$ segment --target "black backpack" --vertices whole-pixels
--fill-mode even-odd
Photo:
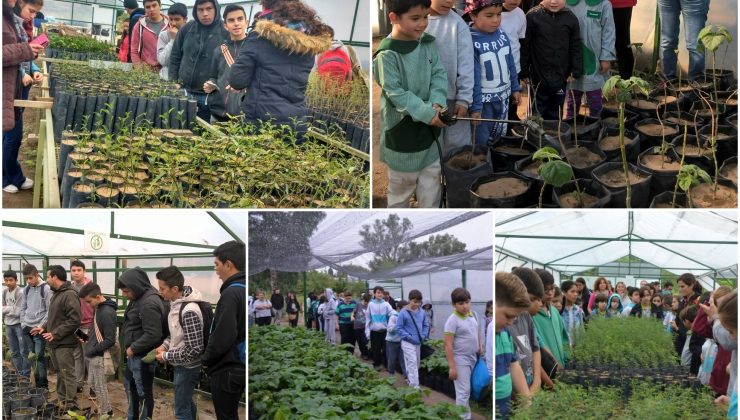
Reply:
[[[211,303],[203,301],[192,301],[181,305],[179,312],[179,321],[181,326],[183,323],[183,314],[185,307],[189,304],[194,303],[198,305],[200,309],[202,315],[203,327],[203,353],[208,345],[208,342],[214,317],[214,314]]]

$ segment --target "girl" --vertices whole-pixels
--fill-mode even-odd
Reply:
[[[574,282],[570,281],[566,281],[561,284],[561,286],[563,293],[563,307],[561,311],[562,318],[567,330],[569,339],[569,344],[572,348],[575,345],[576,337],[583,326],[584,318],[584,312],[576,303],[578,296],[577,288]]]
[[[588,314],[589,313],[593,312],[596,295],[600,294],[604,294],[608,297],[611,296],[612,292],[611,288],[607,280],[603,277],[598,277],[594,283],[593,293],[592,291],[587,307]]]
[[[559,313],[561,313],[563,308],[563,294],[560,288],[556,286],[555,286],[551,303],[556,308]]]
[[[737,320],[738,316],[737,307],[737,289],[728,295],[722,298],[717,309],[719,320],[722,326],[729,332],[731,337],[735,344],[737,344]],[[728,418],[737,418],[738,414],[737,403],[737,390],[736,385],[732,385],[732,389],[728,389],[729,397],[726,395],[721,396],[714,401],[717,403],[729,403]],[[736,372],[737,365],[730,368]]]
[[[661,308],[662,304],[662,299],[660,307],[653,303],[652,290],[648,285],[640,288],[639,292],[640,294],[640,304],[635,305],[630,312],[629,316],[652,318],[663,320],[663,312]],[[660,298],[656,297],[656,301]]]
[[[698,283],[693,274],[689,273],[684,273],[678,278],[677,282],[680,298],[678,306],[675,313],[680,314],[683,309],[689,306],[698,304],[700,295],[699,293],[695,293],[694,288]],[[679,355],[681,354],[687,337],[687,329],[682,321],[677,323],[678,328],[676,338],[674,342],[674,348]]]
[[[668,334],[672,333],[677,327],[675,321],[676,315],[674,311],[677,309],[678,304],[678,300],[671,295],[666,295],[662,297],[662,305],[664,313],[663,324],[665,329]]]
[[[622,302],[619,295],[615,293],[610,296],[607,301],[607,309],[606,318],[615,318],[620,317],[623,310]]]
[[[581,305],[584,311],[587,311],[588,305],[590,298],[591,292],[587,287],[585,279],[580,277],[575,280],[575,282],[579,291],[579,305]]]
[[[296,297],[294,292],[289,292],[287,296],[286,303],[286,311],[289,317],[289,323],[293,328],[297,327],[298,317],[300,310],[300,305]]]

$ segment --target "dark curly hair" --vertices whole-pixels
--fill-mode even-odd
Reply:
[[[272,19],[277,23],[283,25],[292,22],[300,21],[307,25],[309,34],[314,35],[322,35],[331,36],[333,32],[332,28],[322,22],[316,13],[315,10],[305,4],[300,0],[261,0],[261,4],[272,11]]]

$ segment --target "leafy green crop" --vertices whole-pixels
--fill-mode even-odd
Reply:
[[[431,356],[421,361],[420,366],[430,372],[435,372],[443,374],[447,374],[449,371],[449,365],[446,358],[444,348],[444,341],[440,339],[441,340],[429,340],[427,344],[433,347],[435,351]]]
[[[114,57],[114,46],[108,43],[102,42],[90,37],[84,36],[66,36],[50,33],[48,35],[50,42],[49,46],[51,48],[63,51],[81,53],[86,53],[109,54]]]
[[[619,394],[616,388],[606,387],[587,389],[577,385],[565,385],[557,383],[554,391],[541,391],[536,394],[528,407],[521,407],[515,408],[512,420],[534,419],[548,420],[573,419],[579,418],[590,419],[605,419],[610,418],[617,412],[620,402]]]
[[[127,70],[112,68],[108,69],[91,67],[86,65],[59,63],[52,66],[52,75],[57,86],[64,84],[64,90],[84,92],[89,95],[103,92],[107,94],[118,93],[133,94],[138,97],[144,97],[152,99],[164,96],[183,96],[180,92],[174,88],[174,83],[160,79],[158,73],[142,68]]]
[[[249,391],[250,415],[268,419],[369,419],[383,418],[406,419],[442,419],[453,418],[461,414],[461,409],[447,403],[442,403],[431,406],[425,405],[420,392],[412,388],[395,388],[392,384],[392,379],[381,379],[373,369],[349,354],[343,346],[329,346],[322,335],[314,330],[282,328],[272,326],[249,329]]]

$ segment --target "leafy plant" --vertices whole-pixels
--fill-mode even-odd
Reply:
[[[542,207],[543,196],[546,185],[552,185],[556,187],[560,187],[572,179],[574,179],[574,174],[571,166],[562,160],[560,156],[554,148],[550,147],[543,147],[534,153],[532,159],[545,162],[537,169],[539,174],[543,180],[543,184],[539,196],[539,208]],[[584,206],[579,192],[578,196],[581,207]]]
[[[87,53],[98,54],[102,57],[106,57],[115,58],[114,49],[114,45],[99,41],[91,37],[85,36],[68,36],[52,33],[48,33],[51,48],[65,52],[78,53]]]
[[[712,53],[713,61],[712,63],[713,67],[713,76],[714,90],[717,91],[716,70],[716,52],[722,44],[727,44],[728,49],[730,44],[733,40],[732,36],[726,27],[719,25],[715,26],[710,24],[705,27],[699,32],[698,39],[700,43],[699,46],[699,51],[703,53],[705,49],[708,50]]]
[[[677,176],[677,186],[686,193],[690,203],[691,199],[690,192],[691,188],[698,185],[703,182],[706,183],[712,183],[711,178],[707,172],[695,165],[691,164],[687,165],[683,165],[680,169]]]

